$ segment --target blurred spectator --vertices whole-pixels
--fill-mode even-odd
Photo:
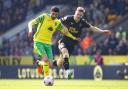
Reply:
[[[114,33],[114,31],[106,40],[107,46],[108,44],[108,49],[111,55],[111,51],[112,52],[114,52],[119,42],[119,41],[116,37]],[[114,53],[112,53],[112,54],[113,54]]]
[[[95,54],[94,58],[97,65],[103,65],[104,63],[103,62],[103,58],[101,54],[101,50],[97,50],[96,52],[96,56]]]
[[[89,48],[89,47],[93,41],[93,39],[90,33],[88,32],[85,37],[86,38],[83,38],[80,44],[83,49],[85,50]]]
[[[83,52],[90,55],[96,54],[95,53],[97,49],[97,44],[94,40],[93,43],[90,45],[88,49]]]
[[[111,11],[106,18],[108,23],[111,24],[113,23],[120,18],[114,11]]]
[[[108,46],[106,42],[101,43],[103,42],[101,42],[100,48],[102,53],[102,55],[108,55],[109,53],[109,51]]]
[[[116,37],[116,38],[124,40],[126,40],[128,36],[128,33],[125,31],[117,31],[115,35]]]
[[[116,50],[117,54],[122,55],[127,55],[128,51],[128,47],[127,42],[126,40],[120,40],[119,44],[116,48]]]

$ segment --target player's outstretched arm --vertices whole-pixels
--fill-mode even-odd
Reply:
[[[99,28],[91,25],[90,28],[93,32],[103,33],[109,35],[111,34],[111,31],[109,30],[102,30]]]

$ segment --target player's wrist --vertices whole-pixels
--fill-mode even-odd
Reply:
[[[71,38],[74,40],[77,40],[77,38],[75,37]]]
[[[71,39],[76,40],[78,38],[74,37],[71,33],[69,33],[65,35],[71,38]]]

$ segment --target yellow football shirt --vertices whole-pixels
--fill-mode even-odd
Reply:
[[[52,44],[52,37],[55,31],[58,30],[62,32],[64,31],[63,27],[60,20],[57,19],[53,20],[49,14],[43,14],[34,19],[32,21],[33,24],[38,24],[37,30],[35,34],[34,35],[34,41],[37,42],[35,41],[39,42],[42,42],[48,44]]]

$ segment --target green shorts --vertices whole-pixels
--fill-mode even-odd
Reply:
[[[43,55],[47,55],[48,59],[49,60],[51,60],[49,61],[53,60],[52,46],[53,45],[43,43],[41,42],[34,42],[34,54],[38,55],[40,58],[41,59]]]

